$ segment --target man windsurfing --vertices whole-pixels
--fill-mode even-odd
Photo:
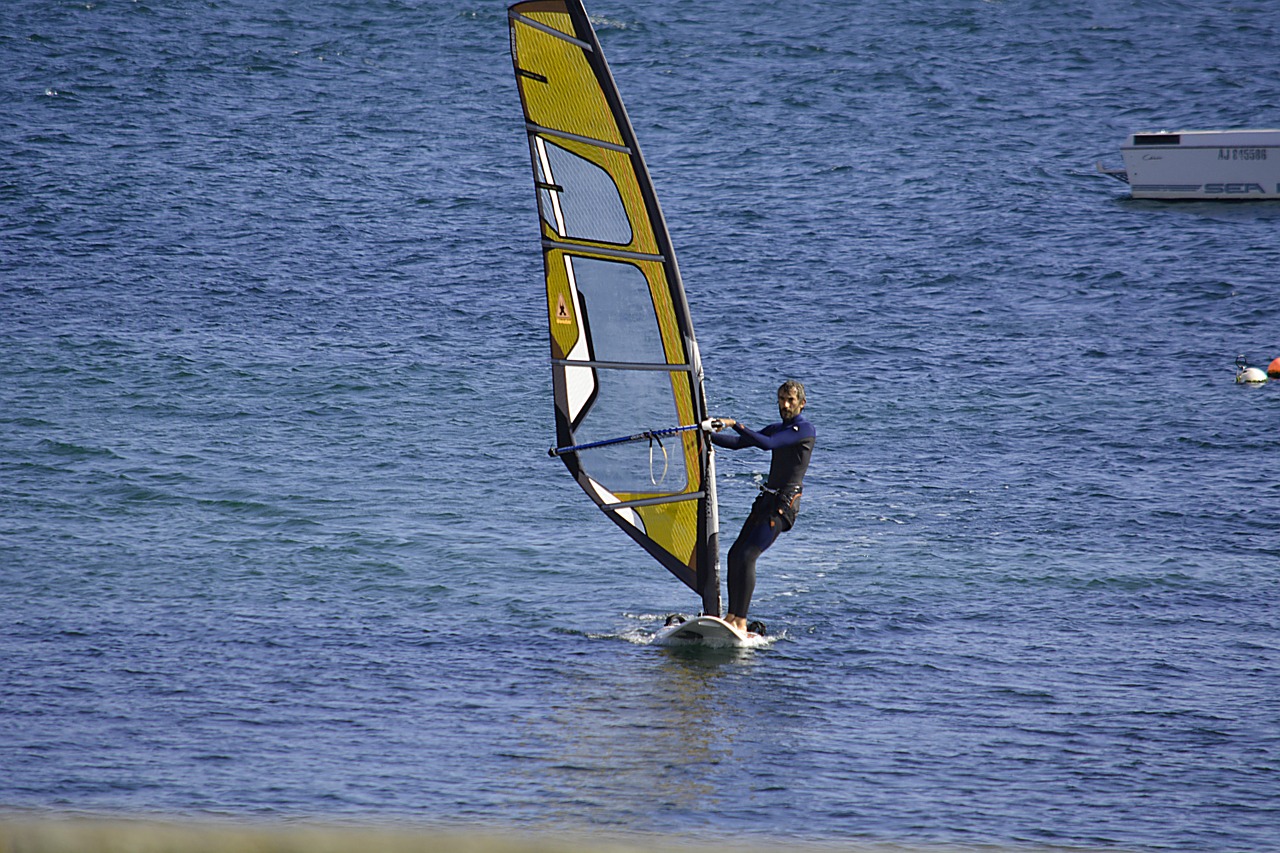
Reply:
[[[717,419],[721,425],[710,437],[714,445],[733,450],[754,446],[772,453],[769,475],[728,555],[728,612],[724,621],[744,632],[748,630],[747,615],[755,584],[755,568],[758,557],[773,544],[779,534],[791,529],[796,519],[804,479],[816,438],[816,429],[803,415],[806,400],[803,384],[789,379],[777,390],[777,402],[781,420],[757,432],[733,419]],[[718,430],[730,426],[736,434],[722,434]]]

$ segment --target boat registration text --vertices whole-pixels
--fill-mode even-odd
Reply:
[[[1267,148],[1218,148],[1218,160],[1241,160],[1250,161],[1267,160]]]

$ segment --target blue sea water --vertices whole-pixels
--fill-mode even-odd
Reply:
[[[754,610],[779,638],[767,649],[739,655],[674,654],[645,644],[667,612],[694,610],[697,601],[588,504],[545,449],[553,439],[534,202],[501,2],[6,0],[0,7],[0,702],[0,808],[20,811],[415,822],[717,839],[1175,850],[1280,850],[1280,385],[1236,386],[1235,356],[1263,364],[1280,355],[1280,203],[1143,203],[1094,171],[1131,131],[1280,126],[1280,8],[1269,2],[974,0],[592,3],[589,7],[653,173],[681,261],[716,413],[765,424],[782,378],[803,379],[819,435],[799,525],[762,559]],[[720,455],[723,533],[737,531],[766,458]]]

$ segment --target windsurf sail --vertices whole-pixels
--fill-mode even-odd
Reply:
[[[696,426],[707,419],[703,373],[687,301],[665,223],[646,166],[598,40],[580,0],[528,0],[509,7],[511,51],[528,136],[539,213],[552,372],[558,456],[587,495],[655,559],[701,596],[704,613],[719,616],[718,526],[713,455],[706,433]]]

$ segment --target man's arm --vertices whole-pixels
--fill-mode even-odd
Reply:
[[[720,447],[736,450],[748,445],[744,444],[742,436],[736,433],[712,432],[709,437],[713,444]],[[737,426],[736,422],[733,422],[734,426]]]
[[[816,431],[808,421],[790,424],[779,423],[768,426],[763,431],[757,432],[737,422],[732,425],[739,434],[739,446],[751,446],[770,451],[790,446],[815,437]]]

